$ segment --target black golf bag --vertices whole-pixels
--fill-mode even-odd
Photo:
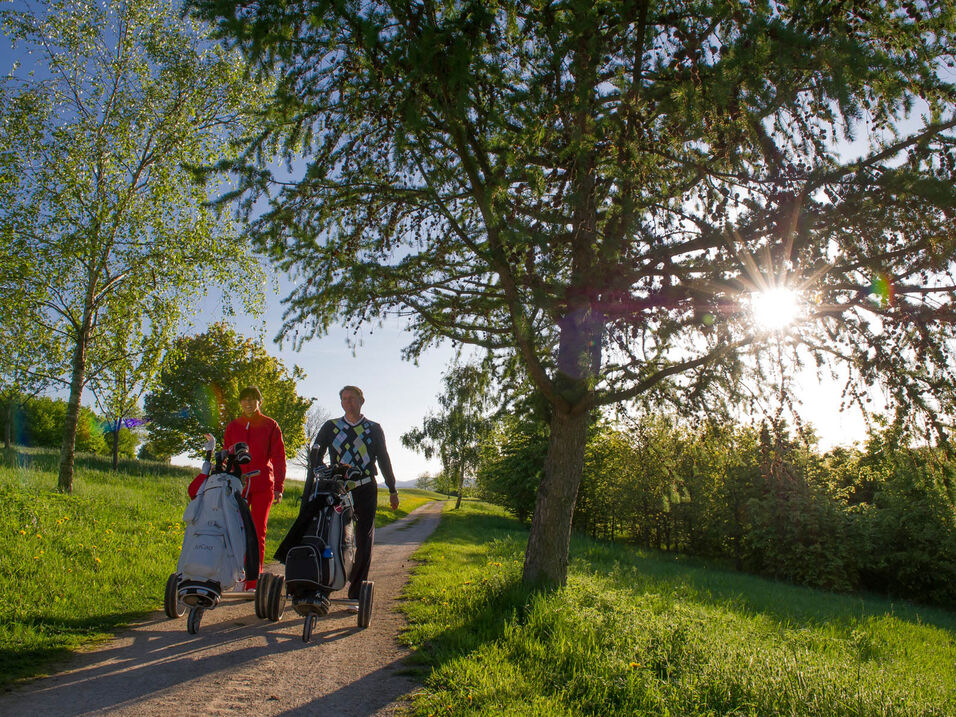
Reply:
[[[360,473],[345,466],[330,468],[321,466],[307,479],[299,514],[276,553],[275,558],[285,564],[285,588],[292,599],[293,608],[302,616],[328,614],[331,593],[344,587],[349,578],[355,553],[355,517],[350,490],[361,477]]]

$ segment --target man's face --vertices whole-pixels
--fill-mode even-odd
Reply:
[[[250,396],[248,397],[240,398],[240,406],[243,413],[246,417],[250,417],[256,413],[260,405],[260,401],[254,397]]]
[[[342,407],[347,415],[351,415],[358,414],[364,401],[354,391],[346,390],[341,393],[340,398]]]

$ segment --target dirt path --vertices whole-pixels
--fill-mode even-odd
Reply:
[[[204,614],[198,635],[187,634],[185,618],[170,621],[160,613],[123,633],[101,649],[77,655],[61,673],[0,696],[0,715],[170,715],[191,713],[209,715],[396,715],[402,699],[418,684],[401,674],[403,658],[409,653],[395,639],[405,620],[393,607],[407,578],[410,556],[437,525],[443,504],[431,501],[404,519],[377,530],[370,579],[376,583],[371,625],[365,630],[357,628],[355,615],[339,608],[316,624],[310,643],[301,642],[303,619],[289,609],[278,623],[257,619],[251,602],[230,601]]]

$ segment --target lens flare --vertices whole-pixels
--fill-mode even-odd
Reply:
[[[751,306],[754,320],[757,326],[765,330],[774,331],[783,330],[797,319],[801,312],[801,300],[797,293],[789,288],[781,287],[775,287],[765,291],[757,292],[751,295]]]
[[[888,275],[881,273],[875,276],[871,282],[870,293],[881,307],[886,307],[893,304],[895,296],[895,290]]]

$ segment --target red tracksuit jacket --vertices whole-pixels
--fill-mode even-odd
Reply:
[[[241,416],[228,424],[225,430],[223,445],[228,448],[239,442],[247,442],[252,461],[243,467],[244,474],[259,469],[259,474],[250,478],[246,494],[265,492],[283,491],[286,472],[286,461],[284,445],[281,431],[277,422],[258,411],[250,418]]]

